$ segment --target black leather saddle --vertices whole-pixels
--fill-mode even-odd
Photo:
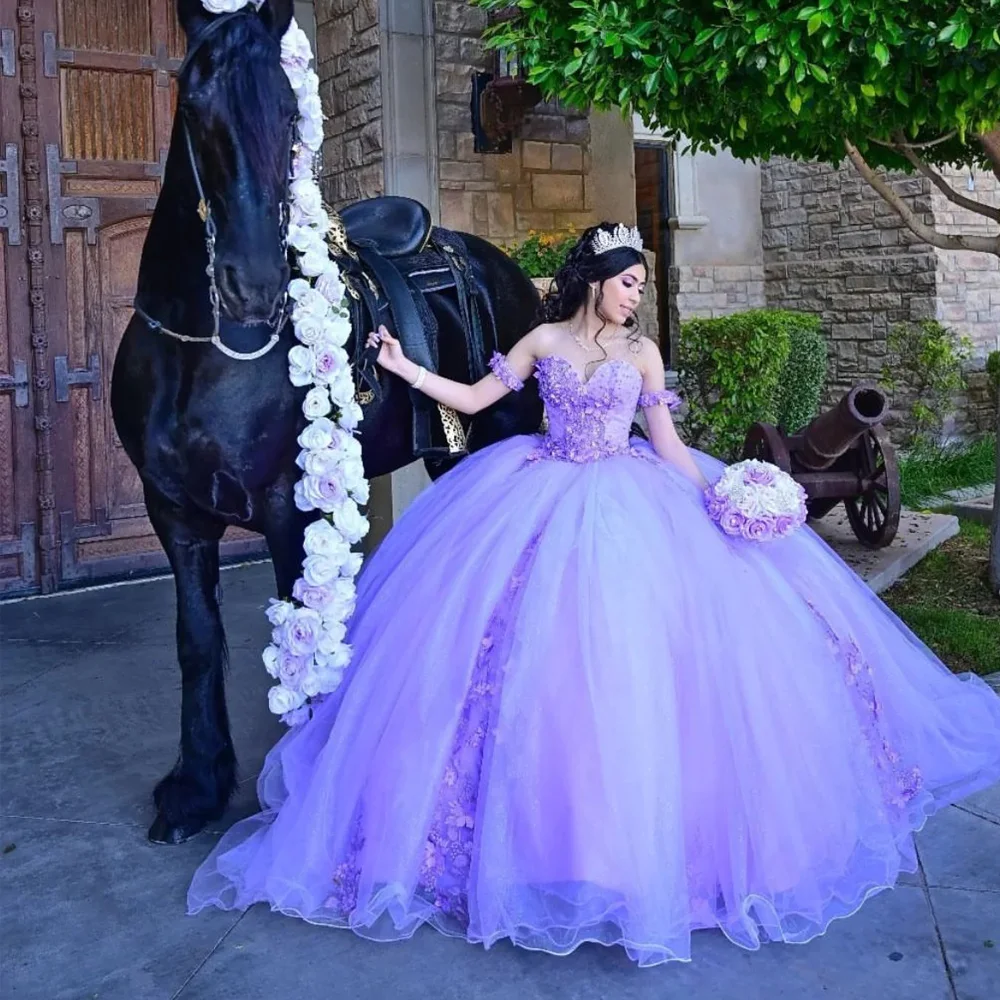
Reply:
[[[345,228],[349,244],[354,248],[368,248],[384,258],[397,258],[420,252],[428,243],[432,229],[431,217],[427,208],[415,200],[397,196],[383,196],[354,203],[341,210],[339,214]]]
[[[365,333],[383,323],[399,339],[407,357],[433,373],[439,370],[438,320],[434,308],[435,295],[451,295],[463,328],[469,383],[477,381],[487,373],[487,359],[496,343],[496,326],[490,299],[461,235],[432,226],[429,211],[420,203],[404,197],[386,196],[356,202],[338,212],[346,234],[346,247],[331,243],[348,290],[352,323],[355,335],[355,369],[368,390],[361,393],[362,405],[383,398],[383,376],[375,363],[376,352],[364,349]],[[409,390],[413,413],[413,449],[415,457],[454,455],[464,452],[464,435],[456,435],[457,416],[445,413],[422,392]]]

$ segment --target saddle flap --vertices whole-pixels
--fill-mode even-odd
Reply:
[[[345,228],[349,244],[370,249],[383,257],[394,258],[417,253],[424,247],[430,235],[432,226],[430,214],[426,207],[413,199],[397,196],[382,196],[357,202],[340,209],[339,214]]]

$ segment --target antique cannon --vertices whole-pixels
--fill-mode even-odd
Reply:
[[[888,410],[888,402],[883,392],[873,384],[863,383],[854,387],[842,397],[837,405],[821,414],[799,432],[792,435],[768,423],[755,423],[746,434],[743,450],[743,458],[755,458],[770,462],[787,472],[806,490],[809,518],[820,518],[842,501],[855,536],[868,548],[880,548],[890,544],[897,531],[901,507],[899,471],[894,450],[882,422]]]

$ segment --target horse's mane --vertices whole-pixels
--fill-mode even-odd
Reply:
[[[249,17],[238,19],[213,42],[211,56],[214,73],[227,73],[232,91],[233,110],[240,115],[240,147],[247,159],[249,169],[266,184],[284,182],[288,170],[287,147],[276,139],[273,129],[276,114],[281,114],[281,91],[274,86],[275,74],[281,74],[278,43],[252,24]]]

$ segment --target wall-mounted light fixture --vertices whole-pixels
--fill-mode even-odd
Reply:
[[[474,72],[472,82],[472,121],[476,153],[505,153],[511,150],[513,137],[529,111],[541,100],[542,94],[537,86],[528,82],[517,50],[512,48],[499,48],[491,51],[492,63],[489,72]],[[519,14],[516,6],[490,12],[488,24],[492,25],[512,19]]]

